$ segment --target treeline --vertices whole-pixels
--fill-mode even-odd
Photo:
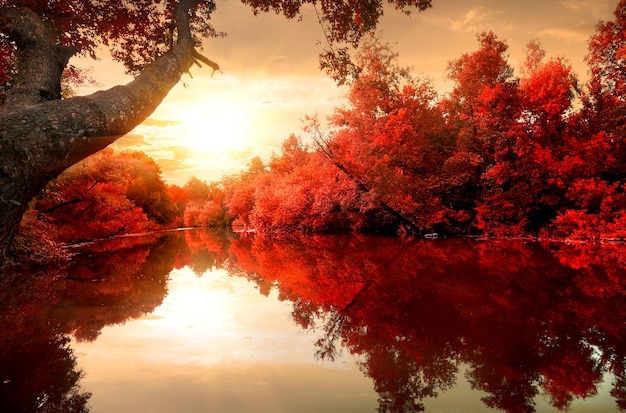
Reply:
[[[21,224],[20,230],[9,258],[17,264],[26,259],[30,261],[46,261],[55,256],[64,257],[62,246],[109,238],[127,234],[136,234],[167,229],[186,227],[230,227],[235,217],[230,211],[238,200],[233,198],[233,191],[225,188],[226,179],[219,183],[208,183],[192,176],[184,186],[169,185],[163,180],[162,173],[155,161],[143,152],[132,151],[118,152],[111,149],[105,149],[68,169],[50,183],[32,202]],[[248,170],[229,178],[233,187],[265,169],[259,157],[251,161]]]
[[[453,86],[450,93],[439,97],[430,79],[412,75],[409,69],[397,65],[397,52],[374,37],[359,50],[358,63],[364,70],[350,83],[347,105],[336,109],[326,125],[312,116],[305,129],[314,145],[306,146],[295,136],[289,137],[267,166],[234,181],[229,177],[219,183],[228,193],[228,213],[236,224],[268,233],[301,231],[320,232],[340,229],[478,235],[589,239],[626,239],[626,143],[623,136],[626,111],[626,73],[623,69],[626,46],[626,0],[619,3],[615,21],[597,25],[597,33],[589,40],[589,80],[582,85],[565,58],[546,58],[544,49],[536,40],[527,45],[518,75],[508,61],[508,45],[491,32],[478,35],[478,49],[450,62],[446,73]]]

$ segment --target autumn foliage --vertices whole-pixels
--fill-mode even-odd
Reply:
[[[478,35],[478,49],[449,62],[447,73],[454,86],[449,93],[439,96],[430,79],[415,75],[397,64],[397,53],[373,35],[360,47],[356,62],[363,68],[359,77],[349,82],[346,105],[335,110],[325,126],[317,117],[309,117],[305,130],[308,140],[291,135],[262,171],[229,177],[222,182],[227,190],[225,205],[234,221],[263,233],[325,232],[338,230],[387,231],[415,234],[431,233],[588,239],[624,239],[626,235],[626,147],[624,141],[624,79],[622,63],[626,42],[624,36],[626,1],[617,5],[614,22],[600,23],[589,44],[590,80],[583,86],[565,58],[547,58],[539,42],[529,42],[518,76],[508,61],[508,45],[491,31]]]
[[[53,257],[63,258],[67,254],[60,250],[61,245],[76,243],[126,234],[139,233],[175,226],[178,213],[170,197],[168,187],[162,179],[160,169],[152,159],[140,152],[116,153],[112,150],[104,150],[69,169],[49,184],[32,203],[24,218],[10,258],[15,261],[45,262]]]

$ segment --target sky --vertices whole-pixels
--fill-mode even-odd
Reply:
[[[148,119],[115,144],[116,149],[142,150],[154,158],[161,167],[164,179],[171,184],[183,185],[192,175],[208,182],[245,170],[251,158],[259,155],[266,163],[273,153],[280,153],[280,144],[293,133],[308,141],[301,120],[307,115],[318,115],[323,119],[345,103],[345,90],[337,87],[319,68],[318,55],[324,43],[323,33],[312,8],[304,8],[301,21],[289,21],[273,14],[253,15],[250,9],[235,0],[216,0],[217,10],[211,18],[216,29],[227,33],[226,37],[206,39],[202,52],[221,66],[223,73],[212,74],[210,68],[192,67],[190,76],[186,75]],[[531,40],[539,40],[550,57],[564,57],[571,63],[580,80],[584,81],[588,72],[583,59],[587,52],[587,42],[599,21],[611,20],[618,0],[432,0],[433,8],[408,17],[390,7],[380,21],[379,30],[383,40],[392,44],[399,55],[399,65],[412,67],[413,73],[429,76],[441,94],[445,94],[451,86],[445,75],[448,62],[477,49],[476,35],[490,29],[509,45],[509,62],[515,69],[524,58],[523,48]],[[81,88],[78,93],[84,94],[130,81],[121,66],[102,54],[99,61],[81,60],[78,65],[90,68],[98,85]]]

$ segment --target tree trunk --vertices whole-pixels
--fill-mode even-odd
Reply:
[[[178,35],[177,42],[171,49],[145,68],[143,72],[130,83],[86,96],[61,100],[59,95],[61,74],[74,50],[55,45],[53,35],[36,14],[27,8],[0,8],[0,22],[4,23],[3,32],[9,32],[16,42],[20,67],[17,79],[0,110],[0,266],[15,235],[22,217],[30,200],[40,192],[48,182],[70,166],[107,146],[131,130],[153,112],[171,89],[198,59],[210,65],[215,70],[217,66],[196,52],[189,28],[189,12],[199,0],[180,0],[175,16]]]

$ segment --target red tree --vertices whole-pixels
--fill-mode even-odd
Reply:
[[[143,156],[139,157],[130,153],[119,155],[110,150],[106,150],[79,163],[67,170],[47,186],[38,199],[35,207],[40,219],[52,224],[59,240],[65,242],[75,242],[81,240],[105,237],[130,232],[138,232],[155,228],[162,215],[157,208],[164,209],[159,205],[152,205],[150,197],[162,198],[166,196],[165,188],[160,178],[144,171],[140,173],[140,169],[147,169],[154,173],[154,162],[147,162]],[[141,193],[142,198],[149,197],[143,202],[133,198],[137,184],[150,193]],[[144,185],[148,180],[160,183],[160,193],[156,188]],[[173,206],[168,198],[166,211],[170,211]]]
[[[477,225],[483,232],[499,235],[521,235],[535,233],[550,222],[556,214],[563,199],[567,180],[566,175],[562,169],[562,161],[569,152],[566,138],[568,131],[567,113],[572,107],[576,80],[569,65],[560,59],[553,59],[544,64],[539,58],[543,55],[536,44],[530,47],[524,68],[525,76],[519,81],[517,111],[514,121],[500,126],[496,132],[501,135],[493,153],[494,165],[485,171],[484,196],[477,204]]]
[[[325,155],[355,183],[364,196],[371,199],[371,204],[389,216],[387,220],[392,220],[414,233],[447,225],[449,206],[442,199],[445,184],[441,178],[441,166],[453,147],[453,140],[445,133],[443,115],[435,103],[437,96],[429,79],[411,77],[408,68],[399,67],[396,54],[389,46],[373,36],[359,49],[358,62],[363,69],[358,79],[351,83],[348,95],[349,105],[336,109],[330,123],[334,129],[328,137],[323,137],[315,120],[309,126],[319,152]]]

